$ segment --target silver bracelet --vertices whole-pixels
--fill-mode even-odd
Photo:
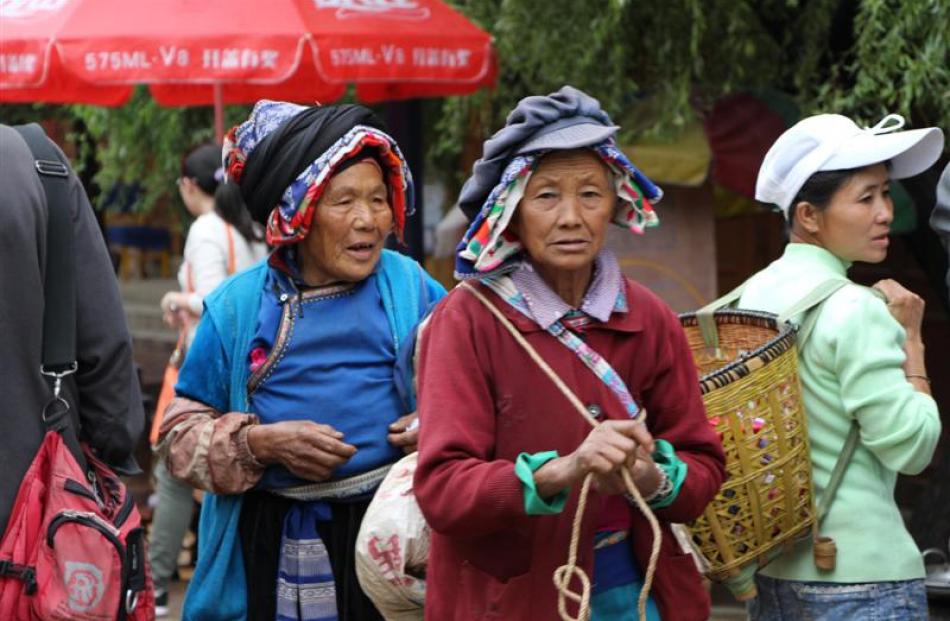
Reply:
[[[662,468],[654,463],[654,465],[661,478],[661,482],[654,491],[642,499],[647,503],[655,502],[666,498],[673,490],[673,483]],[[635,504],[635,500],[630,494],[625,494],[626,499],[632,504]]]

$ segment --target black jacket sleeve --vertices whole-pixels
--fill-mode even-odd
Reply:
[[[73,213],[77,300],[77,355],[78,367],[75,380],[82,438],[88,442],[99,456],[121,473],[130,474],[139,470],[132,455],[144,428],[145,420],[139,383],[134,369],[131,339],[111,260],[93,211],[77,176],[70,175],[70,197]]]

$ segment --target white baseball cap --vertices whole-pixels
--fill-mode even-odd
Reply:
[[[835,114],[819,114],[802,120],[784,132],[767,152],[758,174],[755,196],[756,200],[777,205],[787,219],[790,205],[806,181],[816,172],[854,169],[890,161],[889,177],[895,179],[910,177],[923,172],[936,162],[943,150],[944,140],[943,132],[938,127],[900,131],[905,122],[902,116],[890,113],[875,126],[862,129],[847,117]]]

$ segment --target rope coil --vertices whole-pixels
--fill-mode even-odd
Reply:
[[[590,578],[577,564],[577,553],[583,519],[593,475],[588,473],[583,481],[573,521],[567,563],[557,568],[552,577],[558,593],[558,612],[562,621],[589,621],[591,614],[590,604],[591,592]],[[487,297],[466,282],[458,285],[470,293],[492,313],[581,415],[594,427],[599,424],[576,395],[544,360],[501,311]],[[627,493],[634,499],[635,503],[650,525],[653,537],[649,562],[638,601],[638,615],[641,621],[646,621],[646,605],[655,575],[662,539],[662,532],[657,519],[633,481],[628,468],[622,468],[621,473]],[[567,608],[569,600],[575,602],[579,608],[577,616],[573,618]],[[580,592],[571,591],[570,583],[575,577],[580,583]],[[641,410],[641,414],[633,420],[644,422],[645,410]]]

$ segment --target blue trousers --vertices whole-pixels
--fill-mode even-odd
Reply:
[[[923,579],[917,580],[850,584],[846,583],[802,582],[775,579],[758,575],[755,580],[759,596],[748,604],[749,621],[926,621],[928,617],[928,606]]]

